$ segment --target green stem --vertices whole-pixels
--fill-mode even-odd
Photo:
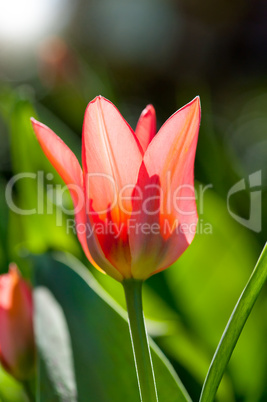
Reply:
[[[36,400],[34,394],[32,390],[32,386],[31,382],[26,380],[27,381],[23,381],[23,387],[26,394],[28,398],[29,402],[35,402]]]
[[[142,281],[131,279],[123,281],[128,313],[129,326],[133,350],[139,388],[141,401],[144,402],[158,402],[156,387],[148,339],[144,318],[142,304]]]
[[[203,386],[200,398],[200,402],[210,402],[214,401],[216,393],[225,370],[242,330],[258,296],[267,278],[267,242],[247,284],[242,293],[238,301],[228,322],[218,346],[216,350]]]

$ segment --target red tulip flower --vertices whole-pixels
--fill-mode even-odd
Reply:
[[[21,278],[18,270],[16,264],[10,264],[9,273],[0,276],[0,361],[4,368],[12,375],[19,380],[26,380],[32,375],[34,366],[35,352],[33,329],[33,306],[31,290],[25,281]]]
[[[135,132],[131,128],[113,104],[99,95],[87,107],[84,118],[82,138],[82,169],[74,154],[60,138],[49,128],[32,118],[32,124],[38,140],[45,154],[65,182],[69,189],[74,203],[77,233],[82,246],[87,256],[93,265],[119,281],[132,278],[143,280],[169,266],[179,258],[193,240],[196,231],[197,217],[194,192],[194,163],[200,119],[200,103],[198,97],[172,115],[156,134],[156,119],[154,107],[150,105],[141,113]]]

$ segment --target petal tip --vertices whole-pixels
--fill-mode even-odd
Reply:
[[[89,102],[85,110],[85,116],[91,108],[93,106],[97,108],[99,108],[100,105],[106,103],[112,104],[114,106],[111,101],[110,101],[101,95],[97,95],[93,100]]]
[[[13,262],[9,264],[9,273],[15,276],[20,276],[19,270],[17,264]]]
[[[193,102],[195,102],[199,108],[201,108],[201,104],[200,97],[198,94],[192,101]]]
[[[192,99],[189,103],[184,106],[184,107],[189,106],[195,104],[200,107],[200,96],[198,95]]]
[[[88,103],[93,103],[99,99],[99,101],[102,97],[103,99],[102,95],[97,95],[93,100]]]
[[[44,127],[46,128],[46,126],[42,123],[35,119],[36,118],[31,117],[30,120],[33,127],[34,128],[35,126]]]
[[[33,117],[31,117],[30,120],[33,126],[36,124],[38,124],[38,121]]]
[[[195,102],[197,107],[199,111],[199,120],[201,117],[201,102],[200,97],[198,94],[193,100],[193,102]]]
[[[156,112],[155,111],[155,110],[152,104],[148,104],[144,110],[143,111],[141,115],[144,117],[146,117]]]
[[[38,140],[40,139],[42,134],[41,135],[42,130],[41,129],[49,130],[49,128],[45,125],[34,118],[32,116],[30,119],[33,129],[34,133]]]
[[[200,122],[201,114],[201,104],[200,97],[198,94],[196,97],[191,100],[191,101],[181,108],[178,112],[188,107],[193,107],[195,111],[199,110],[199,120]]]
[[[97,95],[93,100],[89,102],[88,106],[91,104],[93,104],[98,101],[108,101],[106,98],[101,95]]]

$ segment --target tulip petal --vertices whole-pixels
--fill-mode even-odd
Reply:
[[[121,210],[123,209],[126,214],[131,212],[131,193],[136,182],[140,165],[142,160],[142,156],[138,142],[133,131],[114,105],[105,98],[99,96],[90,102],[86,110],[84,119],[82,152],[83,168],[86,178],[85,182],[88,198],[93,200],[93,207],[100,217],[104,219],[107,213],[107,209],[111,209],[111,215],[116,209],[117,213],[114,219],[121,220]],[[118,204],[121,190],[123,190],[123,195],[124,199],[119,210],[115,208]]]
[[[156,115],[154,107],[151,105],[147,105],[146,107],[141,114],[136,127],[135,134],[140,143],[141,146],[143,150],[143,152],[145,152],[149,144],[154,137],[156,133]]]
[[[75,210],[78,211],[75,216],[76,220],[76,225],[86,222],[82,205],[80,204],[84,204],[83,189],[83,179],[82,170],[78,161],[75,155],[61,139],[49,128],[43,124],[32,118],[31,121],[37,138],[45,154],[51,163],[60,175],[70,190]],[[86,236],[80,234],[79,239],[87,256],[89,252],[87,247]]]
[[[136,279],[146,279],[155,272],[163,269],[170,265],[169,261],[174,261],[181,255],[184,250],[188,245],[185,236],[181,233],[178,242],[176,233],[172,231],[172,227],[162,219],[161,212],[161,198],[162,190],[158,175],[149,176],[144,163],[141,166],[137,183],[135,190],[132,195],[133,209],[129,227],[129,236],[130,248],[132,256],[132,276]],[[173,260],[173,254],[176,258]]]
[[[149,176],[158,174],[162,190],[161,211],[162,217],[168,217],[172,220],[177,218],[179,223],[186,222],[186,223],[195,222],[197,218],[194,190],[194,163],[200,120],[200,103],[199,96],[179,110],[170,117],[161,128],[150,144],[144,156],[144,160]],[[187,238],[191,243],[192,237],[189,232]]]
[[[68,187],[72,198],[75,210],[75,218],[77,231],[77,235],[85,253],[90,262],[103,273],[103,269],[117,280],[121,280],[123,278],[120,274],[105,258],[98,243],[96,243],[95,236],[92,235],[87,239],[88,230],[84,230],[89,226],[90,227],[89,232],[92,233],[92,229],[86,215],[84,192],[83,173],[79,163],[75,155],[61,139],[50,129],[48,127],[32,118],[31,121],[38,140],[45,154],[51,163],[60,175]]]
[[[198,217],[195,203],[194,184],[194,162],[200,119],[200,105],[198,97],[170,117],[150,143],[144,155],[144,162],[139,173],[138,184],[142,190],[143,199],[142,205],[134,200],[133,194],[134,213],[140,210],[140,215],[137,214],[137,222],[148,223],[151,231],[148,237],[144,231],[139,233],[130,232],[130,243],[133,260],[132,272],[134,277],[141,279],[166,268],[179,258],[191,242],[195,234]],[[159,214],[148,215],[143,206],[160,196],[160,210]],[[154,191],[148,189],[154,182]]]
[[[144,163],[142,162],[137,183],[132,195],[133,209],[129,225],[129,241],[132,258],[132,265],[131,269],[133,277],[137,279],[144,279],[144,276],[148,277],[152,271],[158,268],[163,250],[162,245],[164,245],[159,230],[160,198],[160,188],[159,177],[156,175],[149,177]]]

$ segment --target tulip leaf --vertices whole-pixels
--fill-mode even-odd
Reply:
[[[186,369],[198,381],[199,389],[191,391],[193,399],[199,398],[201,389],[212,358],[211,351],[215,350],[235,304],[245,285],[257,260],[260,251],[251,232],[232,219],[225,203],[211,188],[204,192],[204,199],[200,202],[201,196],[199,196],[199,228],[194,241],[178,261],[161,274],[167,282],[174,306],[179,313],[186,326],[195,347],[200,345],[200,354],[196,348],[189,350],[184,342],[180,342],[179,336],[175,344],[174,337],[167,346],[168,339],[159,344],[170,356]],[[217,399],[221,402],[227,402],[231,400],[229,395],[231,391],[234,399],[234,393],[248,400],[258,400],[264,394],[266,386],[265,370],[266,366],[266,354],[259,352],[265,348],[266,342],[265,323],[262,318],[265,313],[266,295],[262,294],[249,319],[239,340],[227,369],[227,375],[223,379],[218,390]],[[201,363],[198,357],[205,353]],[[161,280],[160,275],[155,276],[155,280]],[[158,292],[161,293],[161,289],[158,285]]]
[[[65,316],[71,340],[77,386],[78,402],[96,401],[100,402],[121,401],[135,402],[139,400],[139,393],[126,315],[122,308],[111,298],[82,264],[72,257],[61,254],[56,256],[56,260],[46,256],[38,258],[36,264],[36,289],[46,287],[50,291],[61,306]],[[159,397],[160,401],[176,402],[191,401],[174,370],[163,354],[151,340],[152,354]],[[46,376],[50,369],[46,364],[46,372],[40,368],[40,385],[46,382]],[[37,335],[45,338],[47,325],[43,325],[43,331]],[[54,346],[49,341],[48,345]]]
[[[8,209],[6,204],[5,195],[5,186],[6,184],[4,180],[0,177],[0,273],[2,273],[6,272],[8,265],[8,240],[6,235],[7,231],[8,223]]]
[[[71,210],[72,203],[66,190],[60,197],[61,190],[63,191],[64,185],[58,174],[53,169],[44,154],[35,137],[29,118],[37,115],[30,101],[30,96],[22,87],[21,90],[13,93],[13,103],[9,105],[9,113],[6,117],[7,126],[10,136],[11,159],[14,176],[9,182],[6,188],[6,201],[10,210],[9,223],[10,236],[9,241],[11,251],[25,248],[35,253],[43,252],[52,247],[62,250],[67,250],[79,254],[79,247],[74,236],[67,234],[66,218],[62,210],[63,201],[67,209]],[[59,188],[54,187],[59,183],[63,185]],[[53,231],[49,230],[53,226]]]
[[[248,282],[241,295],[228,322],[213,358],[202,391],[200,402],[211,402],[213,401],[226,367],[237,342],[241,332],[252,309],[267,278],[267,242]]]
[[[34,294],[35,314],[35,331],[38,348],[38,357],[43,370],[47,369],[47,379],[49,382],[44,387],[42,383],[39,392],[39,401],[55,400],[62,401],[76,401],[77,397],[76,384],[74,376],[74,370],[71,352],[70,339],[67,326],[64,315],[60,306],[52,294],[47,288],[39,286],[35,290]]]
[[[28,399],[25,393],[21,384],[10,375],[3,370],[1,366],[0,367],[0,401],[3,402],[28,402]]]

